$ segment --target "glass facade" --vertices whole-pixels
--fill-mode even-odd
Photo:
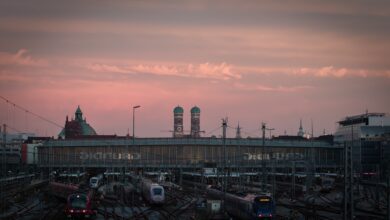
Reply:
[[[61,145],[55,142],[48,142],[43,146],[39,148],[39,153],[40,157],[39,165],[43,167],[142,167],[200,167],[205,163],[214,163],[219,167],[226,165],[230,167],[254,167],[261,166],[262,159],[269,163],[274,160],[277,165],[291,164],[291,161],[308,161],[311,157],[317,166],[326,167],[326,166],[333,167],[342,165],[342,148],[330,145],[325,142],[310,143],[310,141],[306,141],[284,142],[286,141],[274,142],[268,141],[263,149],[262,141],[252,142],[252,146],[243,140],[242,145],[237,141],[226,145],[226,158],[224,155],[224,146],[215,142],[207,144],[197,143],[195,138],[192,144],[190,140],[183,139],[182,143],[164,144],[164,140],[160,146],[156,140],[147,140],[154,145],[138,145],[130,146],[121,141],[114,145],[103,145],[99,144],[91,145],[91,143],[100,143],[98,142],[86,142],[81,141],[64,142],[63,140]]]

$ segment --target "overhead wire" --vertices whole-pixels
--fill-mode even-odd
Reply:
[[[249,136],[254,137],[258,137],[258,136],[252,133],[246,132],[242,130],[241,131],[241,132]],[[231,129],[232,129],[236,130],[237,128],[232,127],[228,125],[227,127]]]
[[[45,117],[31,111],[27,109],[26,108],[19,105],[0,95],[0,98],[7,102],[7,104],[10,104],[14,106],[14,107],[19,109],[40,119],[60,128],[64,128],[63,126]]]
[[[216,131],[222,127],[223,126],[218,126],[218,127],[214,129],[207,133],[206,132],[206,136],[212,134]]]
[[[8,125],[9,124],[6,124],[6,128],[9,129],[10,129],[17,132],[21,133],[25,133],[21,131],[20,130]]]

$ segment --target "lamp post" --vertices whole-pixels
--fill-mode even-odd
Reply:
[[[135,109],[142,107],[139,105],[135,106],[133,106],[133,125],[132,123],[133,129],[133,143],[134,145],[135,131]]]
[[[261,155],[262,165],[262,188],[263,194],[266,190],[266,181],[267,183],[266,170],[265,155],[265,137],[266,123],[262,122],[262,151]]]
[[[135,105],[137,106],[133,106],[133,116],[132,131],[133,134],[132,135],[133,137],[132,142],[133,148],[135,144],[135,109],[142,107],[139,105]],[[139,155],[138,159],[141,160],[141,159],[140,155],[141,157],[140,146],[139,148]]]

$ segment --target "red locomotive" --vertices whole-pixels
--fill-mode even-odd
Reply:
[[[65,213],[68,218],[81,217],[87,218],[91,218],[95,216],[96,215],[96,211],[92,209],[92,202],[93,192],[88,192],[90,193],[75,193],[68,196],[67,203],[65,209]]]

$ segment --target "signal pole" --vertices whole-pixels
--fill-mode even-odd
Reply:
[[[345,152],[344,158],[345,162],[344,167],[344,213],[343,219],[346,220],[352,220],[354,215],[353,196],[353,148],[354,144],[353,129],[353,125],[351,128],[351,140],[349,145],[345,140],[344,145],[344,154]]]
[[[263,194],[266,190],[266,172],[265,155],[265,137],[266,123],[262,122],[262,154],[261,158],[262,160],[262,188]]]
[[[388,175],[387,180],[387,186],[386,190],[387,194],[387,220],[390,220],[390,175]],[[390,171],[388,171],[388,174],[390,174]]]
[[[6,158],[6,124],[3,124],[3,155],[2,153],[3,159],[2,157],[3,167],[2,165],[3,169],[3,176],[5,177],[7,173],[7,169],[6,167],[7,163]]]
[[[132,113],[133,118],[132,125],[132,131],[133,135],[132,140],[132,147],[134,150],[135,144],[135,111],[136,109],[142,107],[139,105],[137,105],[132,107],[132,111],[133,115]],[[141,147],[139,144],[138,148],[139,158],[138,160],[139,164],[139,168],[141,168]],[[127,165],[129,162],[129,158],[127,158]],[[129,152],[127,152],[128,155],[126,156],[129,156]],[[143,173],[141,172],[140,172],[141,174]]]
[[[4,124],[3,133],[3,143],[2,160],[2,168],[3,168],[1,172],[2,172],[2,178],[5,178],[7,173],[6,170],[7,170],[6,167],[7,162],[6,159],[6,124]],[[1,206],[4,207],[5,203],[5,197],[3,197],[0,202]],[[4,185],[2,183],[1,186],[0,193],[4,193],[2,192],[6,189],[2,186]],[[1,208],[2,213],[5,209]]]
[[[225,119],[222,119],[223,136],[223,155],[224,159],[223,170],[223,178],[224,176],[223,183],[223,207],[224,213],[226,210],[226,204],[225,206],[226,194],[227,182],[226,169],[227,165],[226,158],[227,160],[226,153],[226,131],[228,119],[227,118],[223,118]]]

